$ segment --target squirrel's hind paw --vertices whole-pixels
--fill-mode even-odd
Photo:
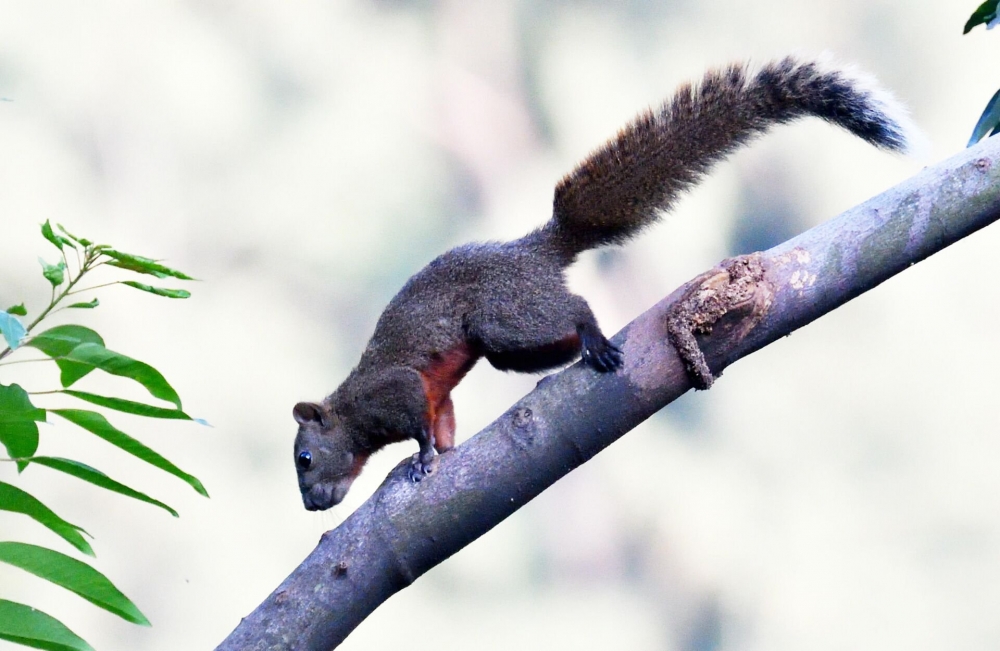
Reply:
[[[620,349],[601,335],[600,338],[587,338],[583,343],[581,356],[585,364],[602,373],[615,371],[623,365],[623,353]]]

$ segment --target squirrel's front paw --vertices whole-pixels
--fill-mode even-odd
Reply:
[[[413,455],[408,471],[408,476],[411,481],[415,483],[419,482],[426,476],[432,474],[436,471],[438,463],[438,459],[437,455],[429,455],[425,457],[419,452]]]

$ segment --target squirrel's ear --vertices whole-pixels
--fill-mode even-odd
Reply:
[[[304,426],[308,423],[316,423],[325,428],[328,426],[329,420],[325,409],[322,405],[315,403],[301,402],[296,404],[293,410],[293,416],[297,423]]]

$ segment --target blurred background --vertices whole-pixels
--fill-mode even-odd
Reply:
[[[134,627],[21,570],[0,566],[1,596],[53,613],[100,651],[212,649],[313,549],[321,534],[351,513],[414,446],[393,446],[375,458],[342,505],[319,515],[302,509],[292,459],[292,405],[331,393],[355,363],[383,306],[410,275],[447,248],[469,240],[515,238],[548,219],[553,184],[624,122],[714,64],[826,51],[873,74],[908,106],[931,145],[923,158],[892,157],[818,121],[784,127],[727,161],[658,226],[627,247],[586,255],[571,272],[571,285],[591,302],[606,332],[615,332],[673,288],[728,255],[769,247],[960,151],[999,80],[992,67],[1000,34],[960,31],[979,1],[616,1],[142,2],[0,2],[0,306],[25,302],[33,317],[50,298],[36,258],[56,256],[37,226],[48,218],[83,236],[157,259],[197,277],[190,300],[170,301],[118,286],[101,291],[99,310],[58,317],[96,328],[112,348],[158,367],[183,396],[185,410],[214,427],[108,414],[111,421],[205,481],[210,500],[63,421],[43,428],[40,453],[78,458],[178,508],[181,518],[33,466],[16,483],[95,535],[96,564],[150,617],[153,628]],[[635,650],[996,648],[1000,643],[1000,442],[992,376],[1000,351],[991,327],[1000,315],[991,269],[1000,234],[994,226],[956,245],[797,333],[733,366],[710,392],[683,397],[379,609],[344,643],[343,649],[630,649]],[[534,386],[538,377],[501,374],[483,363],[454,392],[460,440],[467,439]],[[66,547],[28,517],[0,513],[0,538]],[[57,387],[55,370],[28,364],[0,368],[0,381],[39,390]],[[123,380],[88,377],[79,388],[144,398]],[[11,464],[0,464],[0,480],[13,480]],[[40,404],[79,407],[68,398]]]

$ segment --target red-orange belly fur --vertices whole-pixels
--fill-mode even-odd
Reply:
[[[455,437],[455,421],[453,405],[450,395],[451,391],[475,364],[480,356],[468,343],[464,342],[453,348],[439,353],[434,353],[428,366],[420,371],[428,406],[427,422],[434,437],[434,447],[439,453],[453,448]]]

